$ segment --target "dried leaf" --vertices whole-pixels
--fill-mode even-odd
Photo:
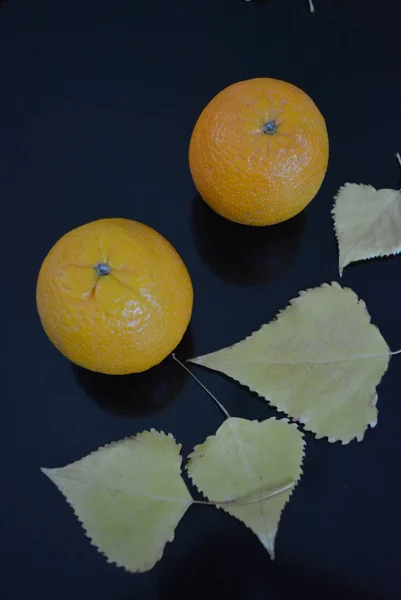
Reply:
[[[281,411],[304,424],[306,429],[315,433],[317,438],[328,437],[330,443],[339,440],[345,444],[355,438],[361,441],[368,426],[375,426],[377,422],[377,399],[376,388],[387,369],[390,353],[388,346],[377,328],[370,323],[370,317],[363,302],[348,288],[343,289],[336,282],[300,293],[276,319],[249,337],[233,346],[192,360],[191,362],[225,373],[264,397]]]
[[[369,185],[346,183],[339,191],[335,198],[335,203],[332,211],[335,230],[339,248],[339,270],[341,275],[345,267],[353,262],[379,257],[387,256],[401,252],[401,194],[400,190],[386,189],[377,190]],[[397,154],[397,159],[401,160]]]
[[[194,483],[211,501],[218,503],[222,509],[240,520],[255,533],[272,558],[274,558],[274,546],[281,513],[292,493],[293,487],[266,499],[266,495],[270,490],[279,488],[289,483],[295,485],[301,476],[304,445],[302,434],[296,427],[285,420],[268,419],[260,423],[239,418],[229,418],[221,426],[216,433],[194,449],[187,465],[187,471]]]
[[[173,540],[175,527],[193,501],[181,475],[181,446],[177,444],[172,436],[152,430],[105,446],[80,460],[62,468],[42,470],[52,480],[70,503],[92,542],[111,561],[131,572],[141,572],[151,569],[162,556],[165,545]]]

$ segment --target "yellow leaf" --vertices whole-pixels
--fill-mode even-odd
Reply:
[[[401,252],[401,194],[400,190],[386,189],[377,190],[369,185],[347,183],[338,191],[332,213],[339,250],[339,270],[341,275],[345,267],[353,262],[379,257],[387,256]]]
[[[92,542],[111,561],[131,572],[141,572],[151,569],[162,556],[165,545],[173,540],[175,527],[193,501],[181,475],[181,446],[176,443],[172,436],[152,430],[111,444],[101,448],[80,460],[62,468],[41,469],[55,484],[70,503]]]
[[[373,426],[377,424],[376,388],[387,369],[390,353],[388,346],[377,328],[370,323],[370,317],[363,301],[359,300],[352,290],[333,283],[303,292],[273,321],[249,337],[233,346],[192,360],[191,362],[225,373],[264,397],[281,411],[304,424],[306,429],[315,433],[318,438],[326,437],[332,442],[339,440],[345,444],[355,438],[361,442],[368,425]]]
[[[216,502],[219,507],[240,520],[255,533],[272,558],[274,558],[274,546],[281,513],[302,473],[302,465],[304,446],[302,434],[296,427],[285,420],[277,420],[273,418],[260,422],[231,417],[224,422],[215,434],[194,449],[187,465],[187,471],[194,483],[211,502]],[[280,488],[288,484],[293,484],[290,489],[266,498],[269,491]]]

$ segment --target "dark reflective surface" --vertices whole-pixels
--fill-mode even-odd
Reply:
[[[103,409],[118,416],[135,417],[149,416],[155,414],[173,402],[181,391],[188,376],[187,372],[176,363],[170,354],[162,363],[143,373],[119,376],[113,376],[92,372],[71,363],[71,367],[78,383],[84,390],[89,398]],[[178,358],[185,360],[188,356],[193,356],[193,338],[190,326],[175,351]]]
[[[348,586],[331,579],[325,578],[311,571],[303,571],[296,564],[283,560],[278,563],[268,559],[262,546],[255,550],[254,541],[251,535],[235,535],[223,533],[206,539],[177,563],[163,583],[160,596],[161,600],[175,600],[179,598],[189,598],[193,600],[203,600],[207,598],[241,598],[245,600],[257,600],[261,599],[284,600],[296,597],[317,600],[380,600],[380,596]],[[253,558],[245,576],[243,558],[244,554]]]
[[[283,223],[268,227],[249,227],[234,223],[224,219],[210,209],[200,196],[196,195],[193,201],[192,218],[192,227],[198,251],[203,260],[219,276],[227,282],[245,285],[263,284],[274,280],[284,274],[292,259],[299,245],[305,225],[305,212]]]
[[[103,445],[153,427],[172,434],[183,446],[183,457],[216,431],[223,419],[213,403],[171,358],[146,374],[112,378],[76,370],[51,345],[41,327],[35,305],[35,288],[40,264],[55,241],[74,227],[99,218],[123,217],[147,223],[174,244],[188,266],[195,290],[192,330],[178,353],[184,359],[234,343],[267,322],[301,290],[338,278],[338,258],[331,213],[334,195],[346,181],[369,184],[379,188],[397,188],[400,170],[392,155],[401,150],[400,3],[393,0],[315,0],[315,15],[309,13],[308,0],[145,0],[10,0],[2,3],[0,13],[0,200],[2,210],[2,329],[0,452],[0,600],[198,600],[372,600],[401,600],[400,485],[397,471],[401,448],[400,357],[394,357],[379,386],[379,426],[367,432],[362,443],[330,444],[307,433],[304,474],[281,518],[274,564],[258,540],[244,525],[213,507],[191,507],[177,527],[174,542],[167,544],[161,560],[146,574],[130,574],[110,563],[91,544],[67,502],[39,468],[67,465]],[[281,225],[259,229],[239,226],[220,219],[197,196],[188,170],[188,142],[200,110],[221,90],[235,81],[264,76],[286,80],[307,91],[326,119],[330,142],[330,166],[318,196],[303,215]],[[401,255],[392,258],[367,261],[345,269],[342,284],[356,291],[391,349],[401,347]],[[234,416],[260,420],[279,413],[234,381],[195,367],[194,372]]]

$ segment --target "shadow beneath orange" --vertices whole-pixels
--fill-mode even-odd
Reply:
[[[304,212],[286,222],[268,227],[255,227],[240,225],[224,219],[212,211],[198,194],[193,200],[192,211],[192,227],[198,252],[205,263],[219,276],[227,282],[243,285],[265,284],[281,276],[290,265],[299,245],[304,230],[306,218]]]
[[[156,414],[171,404],[180,393],[184,385],[188,375],[173,359],[170,354],[163,362],[149,370],[138,374],[115,376],[95,373],[73,364],[71,365],[75,378],[88,397],[104,410],[114,415],[130,418],[150,416]],[[175,352],[178,357],[186,358],[193,355],[193,338],[190,326]]]

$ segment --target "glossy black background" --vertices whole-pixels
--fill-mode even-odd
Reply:
[[[379,424],[361,444],[331,445],[307,435],[305,474],[283,517],[277,540],[277,560],[272,564],[263,548],[245,527],[220,511],[195,506],[185,515],[161,562],[147,575],[131,575],[107,563],[87,541],[66,502],[38,469],[70,463],[103,444],[151,427],[172,432],[183,444],[184,456],[221,424],[221,414],[204,393],[171,359],[150,373],[122,380],[92,375],[71,366],[47,341],[35,312],[35,282],[40,264],[50,247],[63,233],[85,222],[102,217],[121,216],[144,221],[166,236],[180,252],[192,275],[196,297],[191,327],[178,353],[183,359],[234,343],[269,320],[300,290],[337,279],[337,253],[330,214],[333,195],[345,181],[364,182],[379,187],[399,187],[401,175],[393,154],[401,149],[400,4],[392,0],[316,0],[316,15],[309,14],[307,0],[277,0],[247,3],[237,0],[9,0],[0,9],[0,203],[2,210],[2,368],[0,436],[1,598],[55,600],[178,600],[182,598],[288,599],[297,593],[310,598],[395,599],[401,595],[400,503],[401,391],[400,359],[394,358],[379,390]],[[256,76],[271,76],[294,82],[311,95],[327,119],[331,148],[330,166],[319,195],[300,217],[273,229],[254,230],[233,225],[213,215],[196,195],[187,164],[188,143],[195,120],[206,103],[227,84]],[[401,346],[400,285],[401,257],[355,265],[345,270],[344,284],[351,286],[366,302],[373,319],[393,350]],[[234,415],[262,419],[274,414],[267,404],[218,374],[196,371]]]

